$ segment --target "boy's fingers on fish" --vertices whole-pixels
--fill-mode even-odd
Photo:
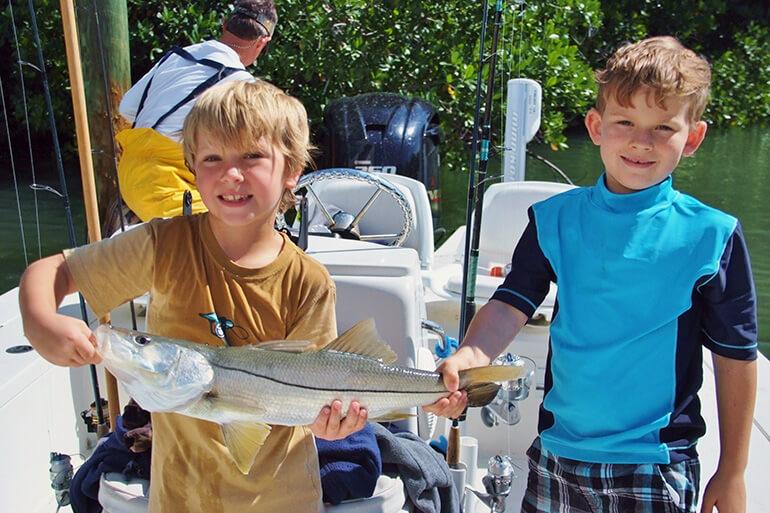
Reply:
[[[95,361],[98,357],[95,347],[86,341],[84,342],[76,343],[74,348],[76,353],[76,361],[81,365],[91,363],[95,363]]]
[[[357,401],[351,401],[345,418],[357,419],[360,409],[360,403]]]
[[[439,369],[439,372],[441,372],[445,387],[450,391],[453,392],[457,391],[459,387],[459,364],[451,357],[445,361]]]
[[[452,405],[452,410],[448,416],[450,418],[458,418],[462,414],[465,409],[467,405],[467,394],[465,390],[459,391],[459,397],[457,397],[457,393],[455,393],[450,401]]]
[[[464,409],[467,402],[467,394],[463,391],[456,391],[430,405],[424,407],[425,410],[436,415],[449,418],[453,418],[459,416]]]
[[[360,407],[360,404],[356,401],[352,401],[349,407],[346,416],[341,421],[335,434],[334,439],[341,439],[346,437],[353,433],[358,431],[363,428],[366,420],[366,410]],[[362,411],[364,415],[362,420]]]
[[[442,412],[445,416],[450,417],[456,413],[460,407],[462,396],[462,391],[457,391],[447,396],[447,403]]]
[[[336,439],[341,426],[340,425],[343,417],[342,414],[342,403],[338,400],[334,400],[331,405],[331,410],[325,430],[326,432],[326,439],[332,440]]]
[[[448,398],[444,397],[429,405],[423,406],[424,410],[439,416],[447,416],[450,410],[450,402]]]
[[[368,412],[365,408],[361,408],[359,412],[358,419],[358,421],[356,425],[356,431],[358,431],[364,428],[367,422],[368,418]]]
[[[324,406],[321,410],[313,423],[309,426],[311,431],[315,436],[319,438],[326,439],[326,433],[328,428],[329,418],[331,414],[331,406]]]

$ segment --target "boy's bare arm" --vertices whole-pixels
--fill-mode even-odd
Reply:
[[[95,341],[93,333],[83,321],[57,313],[58,306],[65,296],[76,291],[76,287],[63,256],[58,254],[37,261],[30,265],[22,276],[19,289],[19,299],[25,335],[36,350],[47,360],[57,365],[68,366],[78,366],[90,363],[98,363],[100,359],[95,350]]]
[[[748,461],[750,435],[756,396],[757,380],[757,361],[742,361],[714,355],[714,361],[721,450],[717,470],[705,489],[701,512],[711,513],[715,506],[720,513],[746,513],[746,496],[744,474]]]
[[[458,351],[444,361],[438,370],[442,373],[445,385],[453,394],[425,407],[425,410],[442,416],[455,418],[461,414],[467,403],[467,398],[464,392],[457,391],[459,384],[459,371],[468,368],[487,365],[506,348],[527,322],[528,318],[523,312],[501,301],[491,300],[483,306],[473,318],[466,335]]]

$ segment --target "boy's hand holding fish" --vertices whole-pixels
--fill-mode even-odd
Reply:
[[[488,365],[495,356],[500,354],[527,322],[527,316],[504,302],[492,299],[480,309],[473,319],[459,349],[442,363],[438,370],[443,376],[445,386],[452,394],[423,408],[427,411],[437,415],[452,418],[458,418],[467,405],[467,400],[457,392],[460,373],[466,369]]]
[[[424,410],[442,417],[453,418],[458,418],[466,408],[468,400],[465,390],[459,390],[460,379],[459,372],[464,369],[489,365],[490,359],[479,350],[470,346],[462,346],[436,370],[443,375],[444,384],[451,393],[447,396],[438,400],[434,403],[423,407]]]
[[[36,347],[41,356],[53,364],[62,366],[73,367],[101,363],[101,358],[96,350],[96,341],[93,333],[83,321],[78,319],[57,313],[51,315],[49,319],[38,325],[37,329],[24,331],[28,339],[37,341]]]
[[[38,261],[30,265],[31,272],[25,272],[21,281],[19,299],[23,320],[25,335],[41,356],[53,364],[72,367],[98,363],[102,360],[96,350],[96,338],[88,326],[81,320],[57,313],[57,307],[65,296],[76,291],[75,285],[62,256],[58,255]],[[52,290],[50,283],[56,284]]]
[[[324,440],[339,440],[345,438],[351,434],[363,429],[367,421],[368,415],[367,410],[360,405],[358,401],[351,401],[346,415],[342,417],[342,402],[339,400],[334,400],[331,404],[324,406],[315,421],[310,426],[313,435]]]

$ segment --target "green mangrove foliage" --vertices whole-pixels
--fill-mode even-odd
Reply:
[[[379,90],[423,98],[438,107],[447,143],[442,151],[445,170],[464,168],[467,162],[466,147],[472,123],[479,54],[481,2],[454,1],[422,2],[399,0],[282,0],[278,2],[280,21],[268,53],[260,58],[254,72],[303,100],[315,129],[319,126],[324,108],[334,98]],[[556,149],[564,146],[566,128],[579,122],[595,95],[591,70],[601,65],[607,54],[622,41],[669,32],[708,57],[714,65],[713,101],[706,115],[711,123],[745,125],[770,119],[770,36],[768,8],[762,0],[698,0],[687,3],[688,16],[681,15],[682,3],[675,0],[560,0],[556,2],[505,2],[496,91],[497,100],[503,93],[502,85],[508,78],[527,77],[543,84],[543,121],[539,137]],[[228,4],[200,0],[173,3],[164,0],[128,0],[132,76],[136,81],[167,48],[217,36]],[[73,137],[70,103],[58,0],[35,1],[57,117],[65,142]],[[0,60],[7,103],[19,124],[24,123],[14,38],[8,6],[0,14]],[[32,130],[43,133],[47,128],[39,78],[30,67],[23,68]],[[25,0],[12,0],[22,60],[36,62]],[[76,1],[78,17],[92,15],[93,0]]]

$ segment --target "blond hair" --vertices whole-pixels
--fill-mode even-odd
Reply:
[[[313,162],[310,153],[314,148],[309,141],[309,129],[306,111],[300,101],[267,82],[259,80],[255,82],[231,81],[212,87],[198,97],[195,104],[186,118],[182,130],[184,157],[189,168],[195,161],[197,134],[202,131],[224,145],[251,152],[263,138],[277,147],[284,157],[286,165],[284,172],[291,175],[298,174]],[[283,212],[295,204],[293,192],[287,188],[281,200],[278,212]]]
[[[700,120],[708,100],[711,75],[710,65],[705,59],[683,45],[675,38],[668,36],[647,38],[639,42],[622,46],[609,58],[605,69],[598,70],[594,75],[599,86],[597,109],[602,113],[608,99],[612,96],[622,107],[631,107],[631,97],[643,88],[649,88],[656,104],[663,108],[666,98],[677,97],[689,100],[689,121],[693,123]]]

